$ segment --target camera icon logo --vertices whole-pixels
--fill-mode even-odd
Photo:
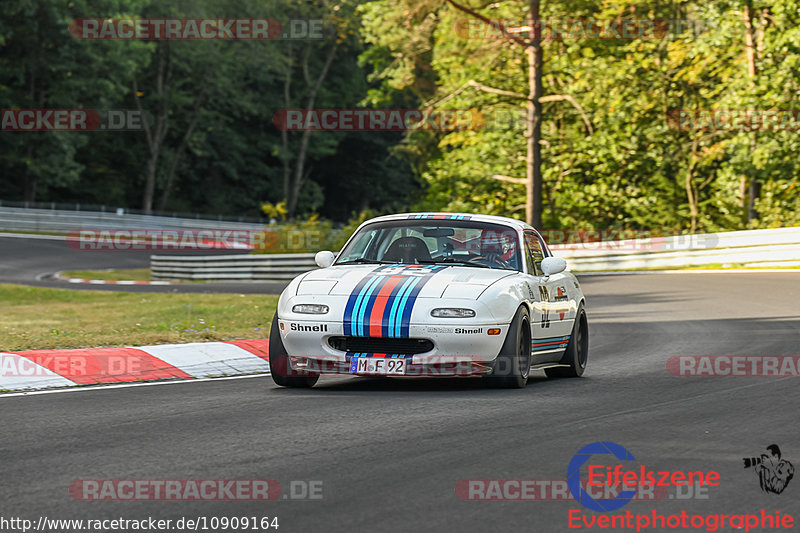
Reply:
[[[764,492],[774,494],[781,494],[787,487],[794,474],[794,467],[791,462],[782,458],[781,450],[777,444],[772,444],[765,449],[770,453],[763,454],[759,457],[749,457],[743,458],[744,469],[753,468],[759,479],[760,488]]]
[[[602,513],[617,510],[628,504],[636,495],[636,491],[629,490],[620,492],[616,497],[605,499],[594,499],[581,487],[580,472],[581,466],[585,464],[595,455],[613,455],[618,461],[635,461],[634,455],[622,446],[612,442],[603,441],[592,443],[580,449],[573,457],[568,465],[567,476],[568,487],[573,498],[582,505],[592,510]]]

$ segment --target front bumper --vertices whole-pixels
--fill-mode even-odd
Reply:
[[[492,364],[497,357],[508,333],[509,324],[454,324],[455,320],[439,321],[434,324],[410,324],[408,338],[428,340],[431,349],[422,353],[404,354],[357,352],[348,352],[331,347],[331,339],[344,337],[343,324],[334,322],[279,320],[281,338],[289,358],[289,365],[293,370],[324,374],[350,375],[350,360],[355,354],[359,357],[401,357],[406,359],[406,376],[468,376],[483,375],[492,371]]]

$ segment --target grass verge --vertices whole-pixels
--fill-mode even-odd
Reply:
[[[94,291],[79,291],[0,284],[0,351],[38,349],[132,346],[168,343],[202,342],[267,337],[279,296],[267,295],[145,293]]]
[[[150,269],[121,269],[119,270],[111,269],[105,270],[82,270],[66,271],[61,273],[62,277],[83,279],[90,280],[131,281],[151,281]]]

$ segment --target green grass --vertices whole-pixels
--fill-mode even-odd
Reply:
[[[105,270],[78,270],[61,272],[63,277],[91,280],[132,281],[151,281],[150,269],[122,269],[118,270],[110,269]]]
[[[201,342],[268,337],[271,322],[279,297],[270,295],[138,293],[35,288],[15,285],[0,284],[0,351],[41,349],[129,346],[169,343]]]

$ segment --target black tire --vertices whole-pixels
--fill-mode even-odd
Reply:
[[[496,388],[524,388],[527,384],[528,377],[530,372],[531,350],[531,334],[529,312],[525,307],[520,307],[510,326],[506,339],[494,364],[492,373],[484,378],[489,386]]]
[[[588,324],[585,311],[582,302],[579,306],[569,343],[560,364],[570,365],[563,367],[556,367],[544,369],[548,378],[571,378],[583,376],[588,360]]]
[[[270,371],[273,381],[278,385],[283,387],[304,388],[310,388],[314,386],[319,378],[319,374],[309,373],[305,375],[289,376],[288,365],[288,356],[285,348],[282,342],[278,324],[277,312],[273,320],[269,340],[269,359]]]

